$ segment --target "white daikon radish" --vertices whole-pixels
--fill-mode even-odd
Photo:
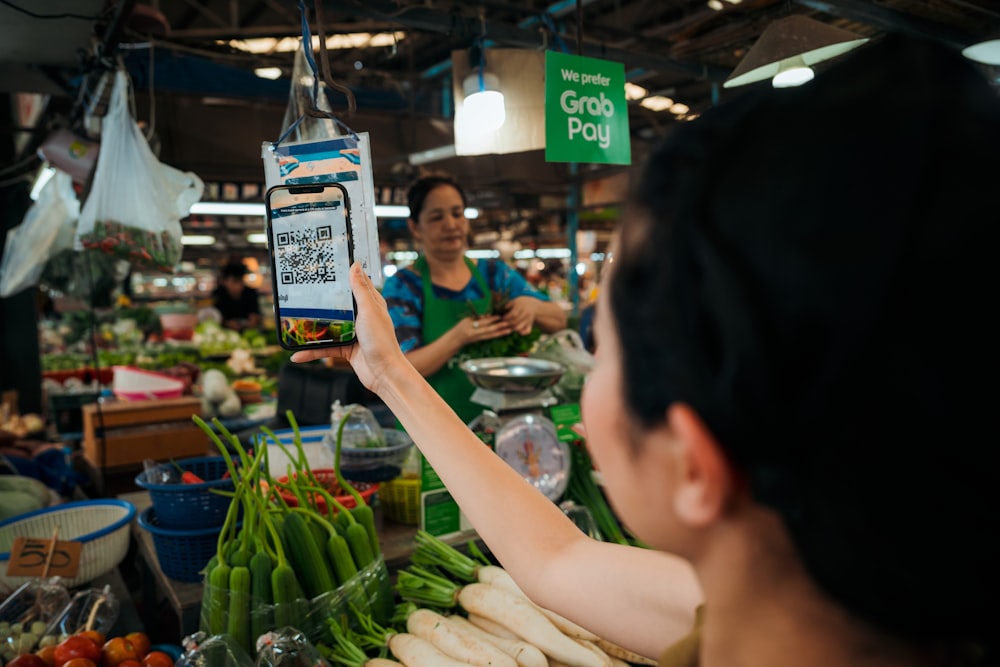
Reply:
[[[484,640],[493,644],[515,659],[519,667],[547,667],[548,661],[544,654],[535,646],[522,640],[498,636],[484,630],[463,617],[455,615],[446,617],[447,622],[460,626]]]
[[[506,570],[498,566],[481,566],[477,573],[477,577],[480,583],[487,583],[498,586],[520,595],[526,599],[530,600],[520,588]],[[537,608],[548,617],[551,622],[565,634],[573,638],[591,641],[597,641],[599,637],[557,613],[536,604]]]
[[[612,667],[620,667],[625,664],[622,660],[610,656],[606,653],[594,643],[587,640],[576,640],[578,644],[586,648],[599,657],[602,661],[606,661],[612,665]]]
[[[388,641],[388,646],[393,655],[397,658],[407,667],[470,667],[469,663],[464,662],[451,657],[439,650],[432,644],[426,640],[408,633],[400,633],[391,636]]]
[[[429,609],[417,609],[407,616],[407,629],[409,633],[428,641],[447,655],[479,667],[518,667],[515,659],[493,644],[477,636],[461,626],[447,622],[445,617]]]
[[[610,660],[601,660],[598,655],[580,645],[564,634],[526,598],[491,584],[472,583],[463,587],[459,594],[459,602],[466,611],[489,618],[508,628],[523,639],[533,644],[548,656],[577,667],[611,667]]]
[[[610,656],[631,664],[652,667],[658,665],[657,661],[639,654],[602,638],[599,638],[593,642]]]
[[[477,627],[492,635],[502,638],[509,639],[520,640],[519,636],[507,628],[499,624],[492,620],[476,614],[468,613],[468,621]]]

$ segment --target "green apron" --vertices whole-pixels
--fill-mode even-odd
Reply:
[[[468,315],[468,302],[437,298],[434,294],[429,268],[424,257],[420,256],[413,265],[414,270],[422,277],[424,301],[423,306],[422,336],[424,345],[435,341],[456,325],[457,322]],[[429,382],[467,425],[482,412],[485,407],[469,400],[475,388],[461,369],[449,362],[428,378]],[[486,280],[472,261],[466,257],[465,261],[485,297],[470,302],[476,311],[481,315],[488,313],[491,307],[491,292]]]

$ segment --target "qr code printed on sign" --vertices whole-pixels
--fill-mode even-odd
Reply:
[[[336,276],[334,268],[335,257],[332,227],[328,225],[312,229],[281,232],[274,235],[280,261],[280,283],[285,284],[310,284],[336,282]]]

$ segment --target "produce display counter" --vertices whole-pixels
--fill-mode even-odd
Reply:
[[[192,414],[201,414],[201,401],[192,397],[114,402],[102,405],[95,403],[83,406],[83,436],[81,449],[87,473],[101,494],[114,493],[116,484],[110,482],[123,478],[128,484],[141,469],[144,459],[167,460],[207,454],[210,448],[209,440],[192,420]]]
[[[155,547],[152,534],[140,527],[137,521],[132,525],[132,534],[137,546],[138,564],[141,574],[141,602],[139,610],[145,625],[154,634],[159,624],[157,611],[161,603],[166,603],[175,614],[180,633],[174,642],[198,629],[203,587],[201,582],[182,582],[167,577],[160,566]],[[393,572],[408,565],[415,546],[416,526],[385,520],[380,521],[380,513],[376,505],[376,523],[384,557],[389,571]],[[147,491],[119,494],[120,499],[133,503],[137,510],[137,515],[152,504]],[[470,531],[453,537],[450,541],[459,544],[478,537]]]

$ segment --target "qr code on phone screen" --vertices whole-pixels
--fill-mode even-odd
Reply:
[[[312,229],[281,232],[275,235],[279,268],[279,279],[282,284],[310,284],[336,282],[336,276],[334,264],[335,258],[332,227],[328,225]]]

